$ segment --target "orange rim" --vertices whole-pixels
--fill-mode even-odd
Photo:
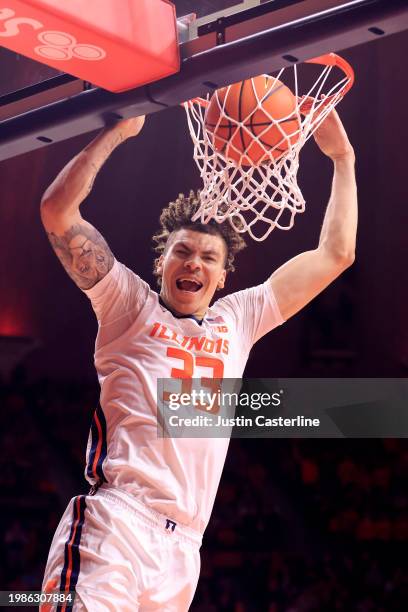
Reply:
[[[309,63],[327,66],[337,67],[343,71],[348,80],[347,81],[342,89],[341,96],[344,97],[352,87],[355,81],[355,74],[351,65],[342,57],[334,53],[328,53],[305,61],[304,63]],[[200,97],[196,97],[186,102],[189,104],[197,103],[204,107],[209,106],[209,101]],[[334,95],[327,98],[324,103],[328,103],[335,97]]]

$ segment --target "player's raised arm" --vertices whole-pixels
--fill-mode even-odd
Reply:
[[[314,298],[348,267],[354,262],[357,226],[357,193],[355,177],[355,155],[344,128],[336,111],[334,109],[314,134],[315,140],[322,152],[332,159],[334,166],[334,172],[331,196],[326,211],[318,247],[314,250],[303,253],[292,259],[277,270],[270,279],[283,319],[288,319]]]
[[[80,206],[92,189],[95,178],[104,163],[116,147],[130,137],[137,135],[143,127],[144,116],[132,119],[124,120],[106,129],[65,166],[43,195],[41,203],[41,218],[52,246],[68,274],[81,289],[90,289],[106,275],[112,267],[114,260],[111,250],[103,237],[91,224],[84,220],[80,212]]]

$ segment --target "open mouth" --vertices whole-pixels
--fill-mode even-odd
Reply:
[[[194,293],[199,291],[202,287],[204,285],[198,281],[192,279],[182,278],[181,278],[176,280],[176,285],[178,289],[182,291]]]

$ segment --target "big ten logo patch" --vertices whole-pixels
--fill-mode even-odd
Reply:
[[[90,44],[78,42],[74,36],[65,32],[53,30],[44,30],[36,36],[40,44],[34,47],[34,52],[41,57],[47,60],[58,61],[67,61],[73,58],[88,61],[98,61],[104,59],[107,55],[105,50],[98,46]],[[20,35],[24,35],[24,26],[28,26],[36,30],[43,30],[45,25],[36,19],[25,17],[16,17],[15,11],[9,8],[0,8],[0,20],[4,29],[0,31],[0,38],[8,38]]]

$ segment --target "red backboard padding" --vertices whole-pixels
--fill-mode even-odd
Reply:
[[[23,55],[80,78],[112,92],[125,91],[178,72],[180,65],[175,6],[167,0],[0,0],[0,45]]]

